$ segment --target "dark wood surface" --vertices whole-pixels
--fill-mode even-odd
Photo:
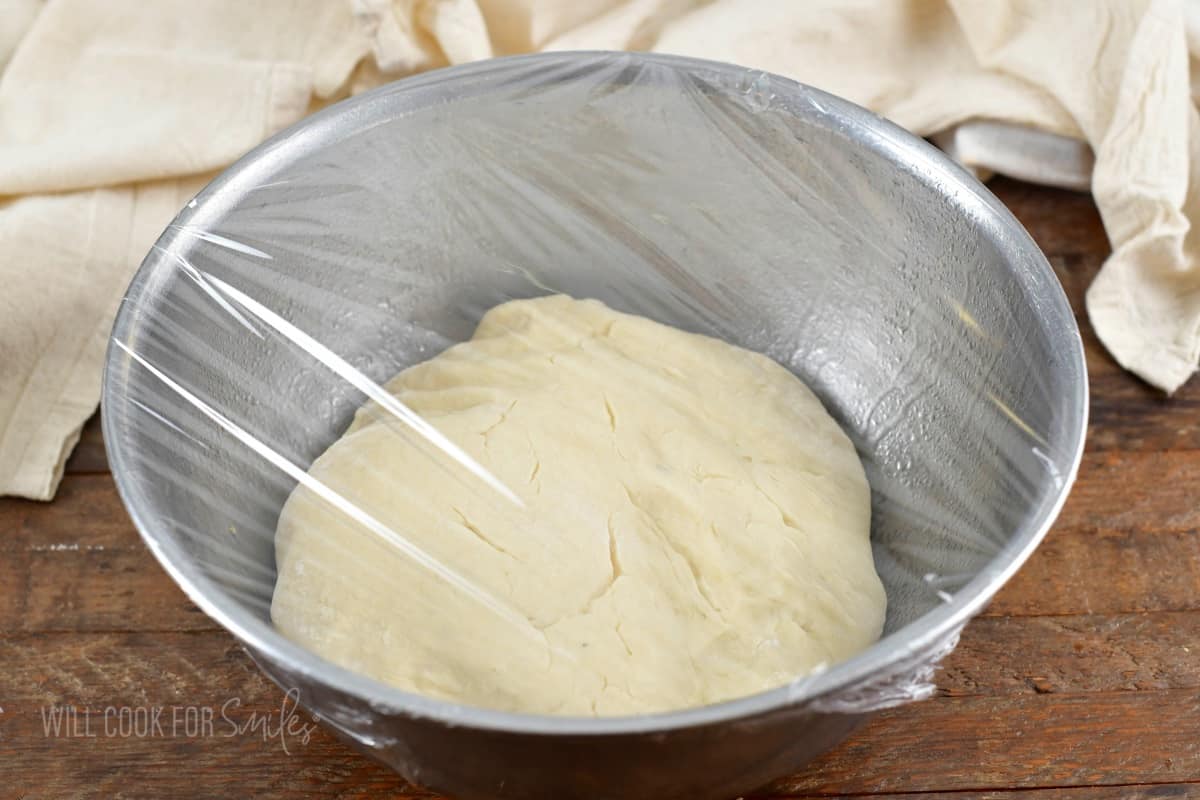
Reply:
[[[1097,213],[1087,196],[999,180],[992,186],[1041,244],[1066,288],[1084,332],[1092,392],[1089,442],[1079,480],[1058,522],[1034,556],[967,631],[938,676],[938,697],[880,714],[812,767],[755,792],[755,798],[841,797],[1039,800],[1200,797],[1200,382],[1194,381],[1170,400],[1121,371],[1100,347],[1083,313],[1083,293],[1109,251]],[[115,493],[97,423],[89,423],[54,503],[0,501],[0,797],[430,797],[317,728],[305,743],[241,730],[221,720],[221,711],[238,725],[281,712],[282,694],[259,673],[233,639],[192,606],[143,547]],[[192,736],[167,716],[144,737],[105,723],[106,709],[157,707],[186,718],[186,707],[215,709],[217,724]],[[46,709],[70,704],[91,713],[63,719],[58,733],[46,730]]]

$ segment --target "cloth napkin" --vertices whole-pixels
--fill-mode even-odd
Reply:
[[[48,0],[0,0],[0,457],[0,492],[47,500],[57,486],[66,457],[98,401],[103,355],[113,315],[132,273],[164,225],[213,174],[274,131],[343,96],[422,70],[510,53],[574,49],[645,49],[729,61],[778,73],[849,98],[935,140],[971,167],[1093,191],[1114,250],[1087,294],[1088,312],[1102,341],[1121,365],[1169,393],[1186,381],[1200,358],[1200,241],[1190,223],[1200,218],[1200,122],[1192,90],[1200,90],[1200,33],[1200,4],[1175,0],[871,0],[416,0]]]

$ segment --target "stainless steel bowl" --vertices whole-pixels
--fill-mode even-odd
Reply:
[[[181,212],[136,274],[115,323],[103,388],[104,429],[118,488],[148,546],[194,602],[241,640],[267,674],[344,735],[413,780],[466,798],[730,797],[800,766],[841,739],[865,712],[918,694],[910,683],[1025,560],[1053,521],[1077,469],[1085,431],[1086,375],[1078,331],[1060,286],[1034,242],[989,192],[933,148],[862,108],[788,80],[738,67],[673,57],[627,54],[551,54],[486,62],[412,78],[338,104],[271,139],[226,171]],[[211,278],[236,286],[379,381],[469,334],[482,311],[503,299],[563,290],[766,352],[804,378],[851,433],[873,484],[875,561],[890,595],[885,637],[863,654],[790,686],[714,706],[646,716],[598,719],[554,718],[472,708],[405,693],[328,663],[278,635],[267,616],[274,575],[272,535],[280,506],[294,484],[278,459],[303,468],[338,435],[363,397],[294,344],[241,313]]]

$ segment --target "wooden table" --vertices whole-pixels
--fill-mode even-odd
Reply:
[[[1200,797],[1200,380],[1168,401],[1119,369],[1098,343],[1083,314],[1083,292],[1109,250],[1096,211],[1088,197],[998,180],[992,187],[1035,235],[1065,286],[1084,332],[1092,391],[1090,438],[1080,477],[1060,519],[1028,564],[970,627],[939,675],[937,698],[882,713],[809,769],[766,786],[754,797],[997,798],[1016,800]],[[148,796],[153,797],[430,797],[319,729],[304,743],[291,736],[287,753],[273,731],[233,729],[270,716],[277,725],[283,695],[260,674],[233,639],[187,601],[141,543],[116,495],[95,420],[87,428],[54,503],[0,501],[0,797]],[[205,708],[215,715],[210,729],[201,723]],[[78,707],[75,716],[61,714],[65,703]]]

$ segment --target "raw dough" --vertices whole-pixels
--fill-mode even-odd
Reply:
[[[283,634],[339,664],[415,692],[485,707],[547,714],[614,715],[696,707],[769,689],[858,652],[880,636],[886,600],[869,548],[869,488],[853,446],[815,396],[787,370],[760,354],[609,309],[599,302],[558,296],[508,302],[486,313],[473,338],[397,375],[386,388],[522,499],[523,508],[426,444],[392,414],[368,403],[346,433],[314,463],[309,474],[454,573],[449,580],[403,554],[361,519],[356,522],[303,486],[294,491],[281,512],[276,539],[278,574],[271,615]]]

